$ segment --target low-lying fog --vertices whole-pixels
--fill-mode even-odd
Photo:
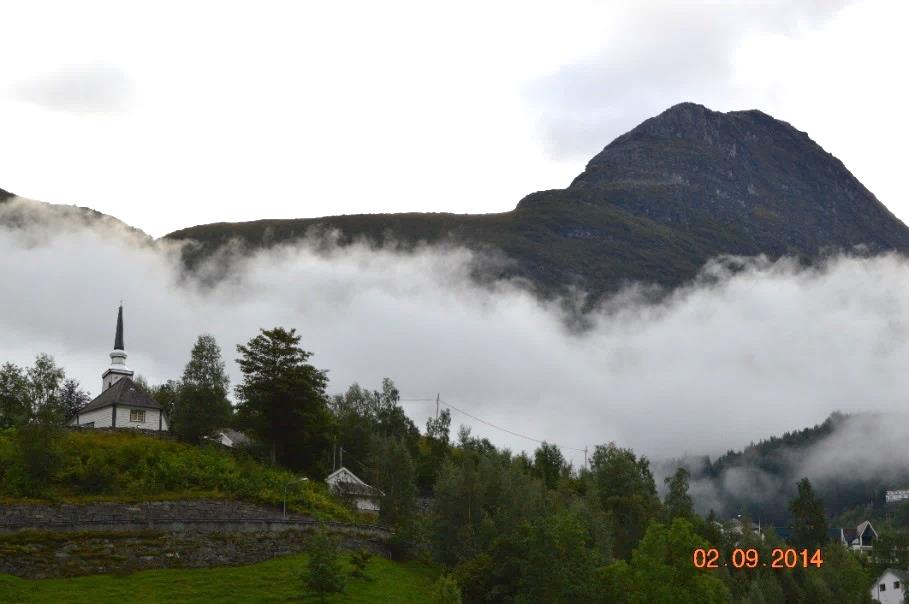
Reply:
[[[330,370],[330,392],[342,391],[353,382],[376,388],[384,375],[393,378],[405,398],[433,398],[440,392],[443,400],[511,430],[577,448],[613,441],[656,459],[737,449],[761,438],[818,423],[835,410],[902,412],[909,381],[909,268],[903,257],[839,257],[816,269],[799,268],[794,262],[750,260],[734,275],[718,262],[705,270],[710,276],[653,304],[631,291],[612,298],[591,315],[591,328],[581,334],[567,329],[560,305],[541,303],[516,284],[502,283],[493,289],[476,286],[469,278],[471,263],[480,261],[466,250],[424,249],[416,253],[376,250],[362,244],[344,248],[283,247],[237,260],[230,277],[207,287],[182,277],[177,246],[154,243],[107,222],[95,225],[17,200],[0,206],[0,226],[12,211],[33,218],[15,228],[0,227],[0,360],[29,365],[37,353],[48,352],[94,395],[111,351],[117,304],[124,300],[128,365],[152,383],[179,377],[197,334],[211,332],[222,346],[234,383],[238,378],[234,346],[254,336],[260,327],[297,327],[316,366]],[[861,450],[863,459],[903,460],[908,423],[888,420],[882,437],[857,447],[848,443],[820,448],[810,472],[850,471],[841,452]],[[500,446],[532,450],[534,444],[454,414],[454,423],[465,423]],[[404,406],[421,428],[435,404],[405,401]],[[579,463],[584,455],[566,450],[566,456]]]

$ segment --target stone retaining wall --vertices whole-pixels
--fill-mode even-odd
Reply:
[[[98,526],[117,526],[141,528],[151,528],[179,523],[257,521],[283,520],[282,510],[236,501],[200,500],[196,501],[161,501],[130,504],[114,503],[97,503],[82,505],[63,504],[59,505],[0,505],[0,533],[25,528],[71,530],[89,530]],[[309,520],[304,516],[289,514],[287,519],[300,520]]]
[[[386,544],[394,533],[385,527],[319,521],[305,516],[289,514],[285,519],[281,510],[242,502],[201,500],[192,501],[149,502],[133,504],[99,503],[84,505],[0,505],[0,572],[34,578],[110,572],[129,572],[136,569],[175,567],[200,567],[258,562],[273,557],[302,551],[308,535],[320,524],[337,535],[348,548],[366,548],[386,556]]]
[[[280,556],[303,552],[313,529],[297,530],[275,532],[183,532],[145,531],[111,532],[94,531],[82,533],[28,531],[0,536],[0,572],[31,579],[112,573],[126,574],[139,570],[163,568],[194,568],[252,564]],[[378,555],[388,555],[383,541],[347,534],[338,534],[345,549],[366,549]]]

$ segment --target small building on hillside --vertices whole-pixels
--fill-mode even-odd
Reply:
[[[855,528],[829,528],[827,533],[830,543],[837,543],[854,551],[867,553],[871,551],[878,536],[870,521],[864,521]],[[729,532],[742,535],[741,523],[733,520],[719,526],[723,532]],[[792,527],[773,527],[773,531],[782,539],[788,541],[792,535]],[[752,525],[752,531],[764,539],[764,532],[759,525]]]
[[[385,495],[381,490],[364,482],[344,466],[327,476],[325,480],[333,494],[348,501],[359,511],[378,514],[381,507],[381,498]]]
[[[853,551],[866,552],[870,552],[878,536],[870,521],[864,521],[855,529],[842,528],[834,530],[841,530],[841,535],[839,541],[844,545]]]
[[[111,364],[102,374],[102,391],[98,396],[78,411],[69,422],[69,425],[87,428],[137,428],[158,431],[168,430],[168,423],[162,407],[131,379],[135,373],[126,366],[127,354],[124,347],[123,320],[123,308],[121,304],[118,312],[114,348],[110,354]]]
[[[245,434],[239,431],[229,428],[225,428],[223,429],[217,430],[211,440],[215,441],[224,446],[231,448],[245,446],[249,446],[252,442],[250,438]]]
[[[897,503],[901,501],[909,500],[909,489],[899,489],[895,490],[887,490],[885,493],[885,503],[889,504],[892,503]]]
[[[873,600],[882,604],[902,604],[905,602],[904,591],[904,586],[909,578],[909,572],[900,569],[888,568],[881,573],[870,589],[870,593]]]

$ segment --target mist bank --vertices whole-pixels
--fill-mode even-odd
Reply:
[[[420,247],[410,252],[361,244],[336,247],[327,239],[247,254],[232,252],[227,273],[223,257],[200,269],[203,279],[187,278],[180,262],[180,244],[154,241],[113,221],[75,220],[65,212],[15,199],[0,205],[0,359],[27,365],[38,352],[47,352],[96,395],[112,342],[116,306],[124,300],[128,365],[153,383],[180,375],[196,335],[212,332],[230,360],[235,346],[254,336],[258,329],[279,325],[298,328],[315,365],[329,370],[330,390],[338,393],[354,382],[373,388],[385,375],[395,380],[405,399],[436,397],[513,431],[576,448],[612,441],[655,459],[719,453],[771,435],[818,423],[834,411],[900,411],[909,380],[905,370],[909,323],[909,266],[903,256],[836,256],[810,268],[789,259],[731,258],[713,260],[692,284],[654,298],[652,288],[628,287],[585,315],[587,330],[573,329],[570,309],[580,307],[582,299],[539,300],[519,282],[501,281],[480,285],[471,277],[485,264],[498,261],[461,248]],[[472,425],[475,433],[514,450],[533,449],[535,443],[489,428],[456,413],[453,421]],[[419,426],[435,410],[432,402],[403,403]],[[236,365],[228,363],[233,381],[239,378]],[[565,451],[578,464],[584,455]],[[865,447],[872,454],[880,439]]]
[[[853,509],[862,519],[884,515],[886,489],[909,488],[909,459],[905,445],[909,414],[903,412],[865,413],[851,415],[835,413],[818,425],[761,440],[738,451],[730,451],[718,457],[696,456],[656,461],[653,467],[659,483],[679,467],[685,467],[691,474],[690,493],[700,514],[708,514],[712,509],[720,518],[746,514],[756,522],[781,525],[789,521],[788,503],[795,495],[797,481],[808,477],[824,502],[827,513],[833,517]]]

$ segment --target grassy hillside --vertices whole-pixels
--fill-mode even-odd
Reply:
[[[137,501],[194,498],[232,498],[270,505],[281,505],[285,484],[298,478],[288,471],[267,467],[236,453],[214,445],[198,447],[135,433],[109,433],[97,431],[64,431],[52,448],[52,469],[47,480],[35,484],[31,460],[14,430],[0,431],[0,500],[40,499],[72,502],[107,500]],[[288,490],[288,506],[290,510],[324,519],[352,520],[351,512],[331,497],[322,483],[310,481]]]
[[[304,598],[301,576],[306,564],[306,556],[289,556],[250,566],[203,569],[177,569],[139,572],[128,576],[103,575],[64,579],[26,580],[0,574],[0,601],[8,604],[21,603],[119,604],[123,602],[164,603],[255,603],[313,601],[319,598]],[[435,573],[434,569],[418,563],[396,563],[374,556],[367,569],[367,579],[349,579],[346,593],[325,600],[331,602],[372,603],[422,603],[430,600],[430,592]]]
[[[557,293],[567,286],[576,286],[597,296],[629,281],[654,282],[666,285],[677,285],[694,276],[704,263],[720,249],[728,249],[745,254],[756,254],[764,251],[755,246],[737,245],[738,232],[732,226],[715,224],[705,214],[702,228],[680,231],[613,205],[592,202],[588,193],[565,190],[539,193],[530,196],[514,211],[498,214],[474,215],[431,213],[352,215],[310,219],[282,220],[263,220],[245,223],[220,223],[189,228],[167,235],[168,239],[196,241],[195,245],[184,247],[184,260],[191,268],[229,241],[238,240],[253,249],[317,238],[320,233],[337,232],[341,245],[362,240],[381,246],[392,244],[407,250],[421,243],[461,245],[476,250],[496,250],[511,260],[502,269],[479,277],[521,277],[532,283],[544,294]]]

